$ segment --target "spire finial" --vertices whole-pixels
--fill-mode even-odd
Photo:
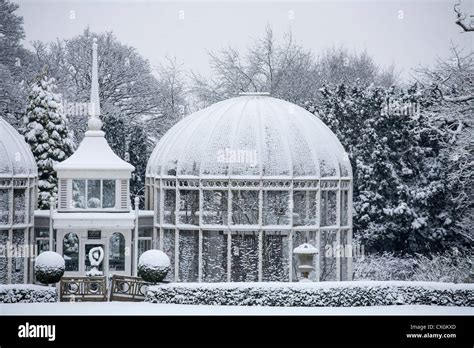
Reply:
[[[91,87],[90,102],[90,106],[89,110],[90,118],[88,122],[89,130],[94,131],[98,131],[101,129],[102,123],[99,118],[100,114],[99,84],[98,79],[98,72],[97,43],[97,38],[94,38],[92,48],[93,46],[92,68]]]

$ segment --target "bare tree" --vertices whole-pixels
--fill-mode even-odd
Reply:
[[[474,27],[472,23],[472,19],[470,23],[466,23],[466,19],[467,15],[466,14],[461,12],[459,8],[461,4],[461,0],[457,0],[459,1],[454,6],[454,11],[456,14],[456,19],[455,23],[461,27],[465,32],[469,32],[474,31]],[[471,14],[470,18],[474,17]]]
[[[393,67],[384,70],[380,68],[366,52],[350,54],[345,48],[330,49],[322,53],[319,57],[315,57],[311,51],[304,48],[293,39],[291,32],[287,33],[282,41],[277,41],[271,28],[267,27],[263,37],[252,42],[244,53],[238,51],[231,47],[226,48],[217,53],[211,51],[209,55],[213,78],[208,78],[192,73],[191,78],[192,84],[191,91],[197,100],[205,106],[223,99],[236,96],[240,92],[268,92],[273,96],[287,100],[294,103],[302,105],[319,99],[319,90],[324,84],[334,85],[342,83],[349,84],[356,82],[363,85],[368,85],[372,83],[389,87],[398,81]]]

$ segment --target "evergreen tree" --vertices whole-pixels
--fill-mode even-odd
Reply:
[[[129,163],[133,165],[135,168],[130,181],[131,197],[132,201],[137,195],[140,199],[140,208],[143,209],[144,205],[145,173],[148,159],[147,144],[147,136],[142,126],[138,124],[132,124],[131,127],[129,146],[128,153],[129,151]]]
[[[372,87],[364,88],[356,86],[348,89],[344,84],[332,89],[322,88],[323,106],[318,112],[322,119],[336,134],[348,153],[353,167],[354,183],[354,229],[356,237],[362,242],[369,251],[429,252],[443,249],[453,244],[454,240],[450,228],[452,219],[445,193],[447,183],[439,159],[441,135],[431,127],[423,110],[426,104],[415,86],[407,91],[398,91]],[[309,104],[309,110],[316,111]]]
[[[126,157],[127,149],[127,135],[128,131],[124,120],[120,117],[110,114],[105,117],[104,120],[103,130],[105,133],[105,137],[107,141],[114,153],[122,159],[129,161]]]
[[[40,209],[45,209],[49,208],[49,198],[57,196],[57,177],[53,167],[58,162],[63,161],[70,156],[73,152],[74,145],[72,139],[72,135],[68,129],[66,117],[63,115],[60,95],[55,93],[56,86],[53,79],[48,78],[47,73],[44,69],[35,83],[33,83],[30,94],[28,98],[28,105],[24,122],[25,127],[24,132],[26,141],[30,146],[38,166],[38,205]]]

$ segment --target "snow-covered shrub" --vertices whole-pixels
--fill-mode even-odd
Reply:
[[[354,258],[353,268],[354,270],[354,280],[364,280],[385,281],[394,280],[417,281],[449,282],[458,283],[473,283],[472,276],[474,272],[473,255],[453,251],[442,254],[435,254],[430,257],[422,255],[406,256],[396,256],[392,253],[372,254],[367,255],[362,258]]]
[[[413,280],[418,281],[431,281],[448,282],[461,283],[474,282],[472,275],[474,271],[474,255],[464,254],[455,251],[442,254],[436,254],[431,257],[421,255],[416,258],[416,265],[415,272],[413,276]]]
[[[171,267],[169,258],[163,251],[159,250],[147,250],[140,256],[138,264],[138,274],[143,280],[147,282],[154,283],[161,282],[165,278]]]
[[[418,282],[353,282],[258,283],[173,283],[151,286],[148,289],[145,301],[155,303],[206,305],[263,306],[338,307],[364,306],[411,305],[474,306],[474,284],[457,284]]]
[[[56,288],[52,287],[48,287],[35,285],[25,284],[12,284],[10,285],[0,285],[0,303],[24,303],[47,302],[58,302],[58,296]]]
[[[354,273],[353,280],[359,280],[389,281],[392,280],[412,280],[416,265],[414,258],[406,257],[398,257],[391,253],[385,252],[381,254],[370,254],[360,258],[354,258],[353,267]]]
[[[62,256],[56,252],[50,251],[43,252],[36,258],[34,267],[36,279],[40,282],[44,284],[51,284],[59,282],[64,273],[65,269],[65,262]]]

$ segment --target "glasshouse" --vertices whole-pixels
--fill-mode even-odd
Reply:
[[[54,166],[58,180],[58,193],[49,210],[34,210],[37,175],[36,164],[28,146],[14,129],[1,119],[0,158],[5,159],[0,166],[0,235],[2,244],[32,244],[38,253],[49,250],[58,252],[65,260],[65,276],[111,275],[136,276],[139,256],[149,249],[162,249],[172,261],[166,280],[181,282],[214,282],[299,281],[303,275],[314,281],[351,280],[352,276],[352,172],[348,156],[337,138],[319,118],[297,106],[264,93],[246,93],[213,105],[184,118],[168,131],[157,144],[148,162],[145,181],[145,210],[140,210],[136,199],[134,208],[130,201],[130,180],[134,167],[116,155],[107,142],[101,129],[97,47],[95,42],[93,48],[92,81],[88,128],[82,141],[73,155]],[[0,283],[35,282],[33,258],[3,258],[0,262]],[[303,244],[313,253],[309,265],[305,264],[309,259],[298,254]]]
[[[33,228],[34,212],[37,190],[37,184],[38,176],[36,163],[30,148],[19,133],[4,120],[0,116],[0,244],[2,248],[0,256],[0,283],[23,283],[27,281],[28,259],[24,253],[23,247],[27,242]]]
[[[298,279],[298,259],[292,250],[303,243],[311,243],[319,250],[311,277],[315,280],[346,280],[351,278],[351,260],[342,249],[351,245],[351,205],[352,173],[348,156],[334,134],[314,115],[295,105],[272,97],[264,93],[253,93],[222,101],[185,118],[168,131],[155,148],[149,160],[146,175],[146,205],[154,214],[158,246],[169,255],[174,266],[170,278],[179,281],[195,282],[242,281],[294,281]]]

